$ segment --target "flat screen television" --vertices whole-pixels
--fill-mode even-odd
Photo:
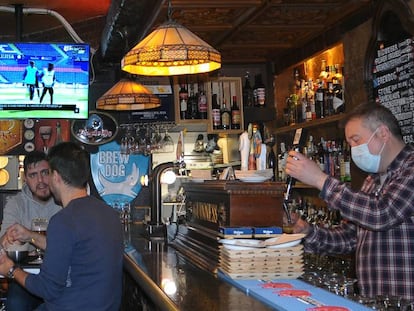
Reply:
[[[80,43],[35,43],[19,42],[17,43],[0,43],[0,119],[52,118],[57,119],[88,119],[89,67],[89,45]]]

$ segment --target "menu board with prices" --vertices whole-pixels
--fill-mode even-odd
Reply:
[[[407,38],[407,39],[389,46],[385,46],[378,49],[374,60],[373,73],[373,78],[374,96],[378,103],[390,109],[396,117],[400,126],[405,143],[410,143],[414,142],[414,51],[414,38]]]

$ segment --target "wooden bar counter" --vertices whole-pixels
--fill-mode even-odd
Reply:
[[[245,294],[240,290],[207,271],[198,267],[174,248],[163,241],[153,241],[146,238],[146,231],[144,225],[131,224],[125,232],[124,275],[122,311],[139,310],[170,310],[191,311],[196,310],[223,311],[227,310],[248,311],[252,310],[260,311],[275,310]]]

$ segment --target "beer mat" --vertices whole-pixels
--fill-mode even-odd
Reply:
[[[253,228],[249,227],[220,227],[219,230],[219,235],[224,238],[251,238],[253,237]]]
[[[235,278],[225,273],[219,268],[217,276],[247,294],[276,310],[287,311],[295,310],[296,311],[354,311],[370,311],[371,309],[363,305],[330,292],[324,289],[316,287],[303,281],[296,279],[288,279],[281,277],[273,278],[269,275],[254,279],[252,274],[250,279],[244,278]],[[269,282],[290,284],[293,287],[284,289],[288,289],[303,290],[309,292],[312,296],[305,297],[279,296],[278,292],[284,288],[279,288],[266,287],[262,285],[269,284]]]
[[[311,296],[311,294],[310,292],[306,290],[294,289],[286,289],[284,290],[279,291],[276,293],[280,296],[300,297],[304,297]]]
[[[292,279],[296,279],[301,275],[303,274],[303,271],[299,272],[290,272],[278,273],[273,271],[267,272],[260,272],[262,273],[254,272],[249,272],[243,273],[241,272],[229,273],[224,270],[220,268],[217,270],[220,271],[228,277],[233,280],[247,280],[268,279],[283,280]]]
[[[250,250],[253,248],[262,248],[264,247],[261,240],[253,239],[220,239],[219,241],[223,246],[225,248],[231,250]]]
[[[351,310],[345,307],[335,306],[318,306],[316,307],[307,308],[306,311],[349,311]]]
[[[280,282],[276,282],[268,281],[270,282],[266,282],[260,286],[263,288],[270,288],[274,289],[287,288],[293,288],[292,284]]]
[[[240,258],[234,257],[236,258],[229,257],[222,254],[220,254],[219,259],[220,262],[226,262],[232,264],[253,264],[260,263],[272,265],[289,264],[302,264],[303,261],[302,256],[298,256],[290,257],[289,256],[283,257],[270,257],[258,258],[250,257]]]
[[[253,227],[253,237],[256,238],[266,238],[277,237],[278,235],[283,233],[283,231],[281,227]]]
[[[257,261],[249,263],[247,262],[229,262],[220,260],[220,267],[225,267],[233,269],[238,269],[241,271],[247,269],[254,269],[259,272],[263,269],[272,269],[276,270],[285,271],[296,269],[301,269],[301,271],[303,267],[303,263],[301,261],[295,262],[295,260],[288,261],[284,262],[278,262],[274,263],[271,261],[263,261],[261,262]]]
[[[223,246],[220,246],[220,252],[226,256],[233,258],[248,258],[257,257],[261,258],[266,257],[281,257],[286,256],[290,257],[295,256],[301,256],[303,253],[303,245],[298,245],[293,247],[276,249],[268,248],[262,248],[246,247],[243,249],[229,249]]]

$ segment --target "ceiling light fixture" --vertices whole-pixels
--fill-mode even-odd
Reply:
[[[155,108],[161,106],[160,98],[155,95],[144,86],[141,84],[132,80],[122,79],[97,100],[96,105],[97,109],[108,110],[125,111],[142,110]]]
[[[183,26],[171,20],[172,11],[171,6],[171,1],[169,1],[168,10],[168,21],[161,25],[146,37],[124,56],[121,62],[121,69],[132,74],[151,76],[165,76],[204,73],[213,71],[221,67],[221,54],[215,49]]]

